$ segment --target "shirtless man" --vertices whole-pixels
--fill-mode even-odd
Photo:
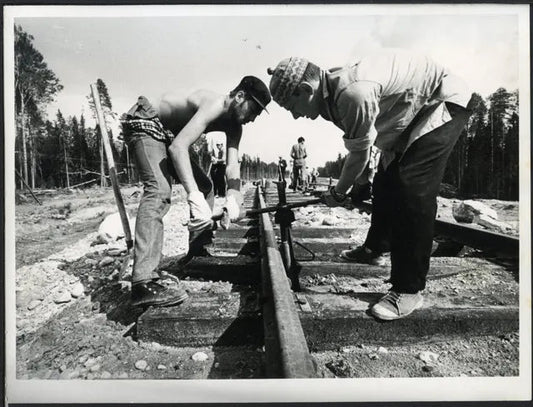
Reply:
[[[166,93],[158,104],[152,105],[144,96],[140,96],[135,104],[121,119],[124,137],[135,156],[139,175],[144,185],[144,192],[138,209],[135,232],[135,247],[132,280],[132,306],[166,306],[181,303],[188,297],[183,287],[173,289],[158,283],[157,269],[161,258],[163,241],[163,217],[169,211],[171,194],[171,177],[176,178],[185,189],[190,210],[189,233],[189,250],[185,259],[205,253],[204,245],[212,240],[212,213],[214,198],[212,183],[209,178],[190,154],[190,146],[205,133],[213,131],[225,131],[227,138],[227,159],[226,174],[228,186],[224,207],[231,221],[237,220],[242,212],[243,199],[240,190],[240,167],[238,161],[238,149],[244,124],[253,122],[271,100],[267,86],[255,76],[245,76],[237,87],[226,96],[205,90],[199,90],[186,97]]]

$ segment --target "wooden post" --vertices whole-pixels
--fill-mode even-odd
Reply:
[[[37,198],[30,187],[23,178],[20,173],[16,170],[15,171],[18,178],[19,176],[19,178],[26,187],[32,196],[39,205],[43,205],[42,204]]]
[[[130,171],[130,167],[129,150],[128,145],[129,144],[125,143],[124,144],[126,151],[127,169],[127,174],[128,184],[131,184]]]
[[[104,166],[104,154],[103,149],[104,151],[103,143],[100,143],[99,149],[100,161],[100,175],[101,173],[100,184],[103,187],[107,186],[106,185],[105,177],[104,175],[105,171]],[[101,123],[100,126],[101,128]]]
[[[133,247],[133,242],[129,222],[127,216],[125,207],[122,196],[120,192],[116,170],[105,122],[103,112],[100,101],[98,90],[95,84],[91,84],[92,95],[95,105],[102,140],[102,144],[105,150],[109,169],[109,174],[121,220],[125,235],[125,238],[128,250]]]

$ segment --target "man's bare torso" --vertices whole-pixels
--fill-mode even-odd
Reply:
[[[201,106],[206,106],[210,105],[212,109],[220,111],[220,113],[215,119],[208,123],[205,132],[218,131],[228,132],[239,125],[233,123],[227,112],[224,96],[207,90],[199,90],[186,97],[171,93],[164,94],[158,103],[156,103],[159,117],[165,127],[177,135],[187,124],[198,111]]]

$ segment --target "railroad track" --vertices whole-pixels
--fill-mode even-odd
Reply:
[[[304,378],[317,376],[317,369],[312,356],[313,352],[361,343],[417,343],[442,337],[501,334],[518,331],[518,292],[517,275],[518,239],[440,221],[435,226],[441,244],[432,258],[428,286],[439,284],[438,289],[426,288],[424,307],[407,318],[389,323],[380,322],[370,316],[368,309],[388,288],[387,281],[391,262],[382,267],[341,262],[339,252],[351,245],[362,243],[368,226],[344,227],[301,227],[299,222],[306,212],[299,209],[302,201],[317,203],[316,199],[284,189],[280,183],[268,182],[246,191],[245,200],[250,216],[232,225],[230,229],[217,231],[214,245],[210,250],[213,256],[194,258],[185,269],[179,269],[171,258],[162,267],[184,278],[232,282],[232,292],[195,294],[185,303],[177,307],[148,309],[138,320],[137,333],[139,339],[177,347],[264,345],[265,376],[273,378]],[[504,266],[481,256],[455,257],[464,245],[480,249],[494,258],[506,260]],[[368,212],[368,205],[359,209]],[[272,213],[273,205],[279,208]]]

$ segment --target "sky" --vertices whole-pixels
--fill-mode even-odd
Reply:
[[[317,7],[299,6],[297,10],[281,6],[258,13],[258,6],[240,6],[238,14],[216,7],[195,9],[195,13],[211,15],[183,15],[183,8],[166,6],[158,8],[155,14],[139,6],[133,12],[117,18],[117,7],[100,7],[87,14],[73,12],[67,17],[57,17],[61,12],[42,17],[33,10],[32,17],[15,18],[15,22],[34,37],[34,44],[65,87],[48,108],[49,120],[59,108],[65,115],[79,115],[84,111],[89,125],[94,124],[87,102],[91,84],[99,77],[106,83],[113,105],[113,110],[119,114],[126,112],[141,94],[153,99],[168,91],[178,92],[185,96],[196,89],[208,89],[224,94],[234,88],[244,75],[254,75],[268,83],[267,67],[274,68],[281,59],[291,56],[305,57],[323,68],[342,66],[368,52],[383,48],[401,48],[427,54],[467,80],[473,90],[486,97],[500,87],[518,89],[519,29],[515,6],[488,8],[478,5],[449,6],[445,8],[385,5],[364,7],[353,5],[337,9],[332,6],[322,6],[326,13],[317,13]],[[319,118],[314,121],[303,118],[294,120],[288,112],[272,102],[268,107],[270,114],[263,114],[244,128],[240,152],[259,157],[266,162],[276,161],[280,154],[288,159],[291,147],[301,135],[306,139],[309,168],[317,167],[345,152],[342,141],[342,131],[329,122]],[[224,141],[224,134],[210,134],[209,139]]]

